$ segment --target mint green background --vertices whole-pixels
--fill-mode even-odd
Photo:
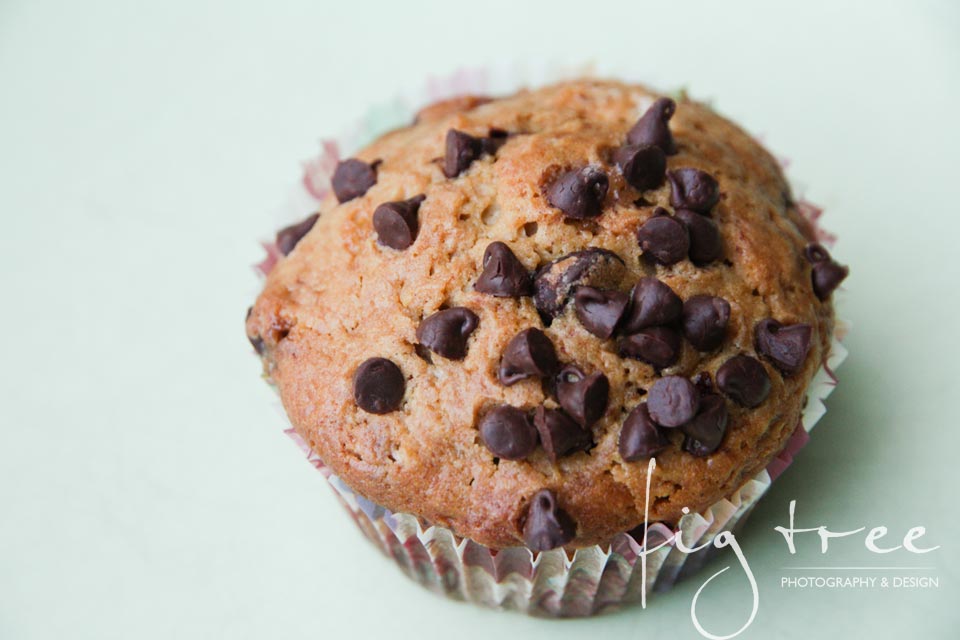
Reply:
[[[0,638],[276,638],[444,636],[462,638],[698,637],[689,619],[690,600],[703,578],[735,560],[729,555],[648,607],[593,620],[551,623],[444,602],[409,583],[359,537],[320,478],[280,432],[283,422],[242,337],[241,319],[258,286],[247,266],[261,257],[254,240],[271,232],[282,201],[319,136],[340,131],[372,105],[461,66],[510,65],[512,61],[597,62],[601,72],[629,76],[668,88],[684,83],[792,160],[790,172],[801,193],[826,207],[825,225],[841,236],[834,255],[854,268],[839,304],[853,326],[839,386],[809,445],[761,504],[740,540],[761,589],[760,612],[745,638],[953,637],[957,621],[957,397],[958,167],[960,95],[960,14],[955,3],[576,2],[391,3],[107,2],[62,3],[4,0],[0,2],[0,275],[3,369],[0,386]],[[941,581],[938,591],[782,591],[783,566],[923,566]],[[836,540],[825,557],[808,536],[792,558],[773,526],[785,524],[789,500],[798,500],[798,525],[844,529],[885,524],[894,538],[918,524],[941,549],[925,556],[868,554],[859,539]],[[750,609],[746,584],[736,567],[713,583],[702,601],[702,618],[717,634],[736,630]]]

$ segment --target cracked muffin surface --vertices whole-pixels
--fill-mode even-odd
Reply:
[[[834,323],[829,294],[847,272],[814,242],[775,160],[751,136],[701,103],[666,99],[641,86],[584,79],[495,99],[467,97],[430,105],[411,126],[388,133],[339,166],[318,215],[277,239],[283,253],[247,318],[246,328],[296,430],[330,468],[356,492],[392,511],[410,513],[489,547],[573,548],[602,543],[641,524],[648,506],[650,521],[677,522],[685,508],[698,512],[741,487],[780,451],[798,424],[807,386],[827,354]],[[646,506],[648,459],[657,458]]]

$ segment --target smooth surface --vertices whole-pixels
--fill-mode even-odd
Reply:
[[[730,553],[687,583],[639,608],[594,620],[553,622],[495,613],[441,600],[410,583],[360,537],[321,478],[281,432],[285,422],[243,336],[242,317],[258,288],[250,266],[262,256],[256,240],[272,233],[282,203],[319,138],[347,127],[369,106],[463,66],[597,62],[600,68],[669,89],[682,84],[763,138],[776,153],[788,156],[797,190],[826,207],[825,224],[842,238],[833,253],[854,268],[840,303],[853,328],[840,384],[811,442],[762,503],[740,540],[760,587],[760,610],[745,638],[953,637],[958,615],[956,517],[958,257],[957,150],[960,146],[960,12],[956,3],[637,3],[484,2],[480,4],[223,2],[38,2],[0,1],[0,282],[4,344],[0,399],[0,638],[186,638],[449,637],[464,638],[699,637],[688,616],[693,593],[711,573],[732,564],[701,596],[701,621],[717,635],[735,632],[750,611],[748,585]],[[867,553],[860,537],[834,540],[825,556],[809,533],[792,557],[773,526],[786,523],[788,502],[796,499],[799,526],[827,525],[834,531],[886,524],[895,540],[916,524],[928,527],[925,542],[943,547],[927,555]],[[807,571],[815,575],[939,576],[939,589],[787,590],[780,583],[797,566],[911,566],[925,570]]]

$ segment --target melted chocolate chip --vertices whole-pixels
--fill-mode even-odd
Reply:
[[[676,148],[673,137],[668,124],[674,114],[676,107],[674,101],[668,98],[659,98],[654,102],[629,131],[627,135],[627,142],[632,145],[654,145],[660,148],[666,155],[672,155],[676,153]]]
[[[375,357],[364,361],[357,369],[353,377],[353,391],[356,404],[366,412],[376,414],[384,414],[394,411],[399,408],[402,402],[405,390],[405,378],[399,367],[391,361],[385,358]]]
[[[492,243],[486,248],[483,258],[483,270],[474,287],[477,291],[499,297],[518,297],[531,295],[531,275],[506,244],[498,241]]]
[[[730,305],[724,298],[708,295],[696,295],[689,298],[683,305],[682,324],[685,337],[698,351],[710,351],[719,347],[725,338],[730,316]]]
[[[831,260],[817,263],[813,265],[812,272],[812,282],[814,291],[817,297],[821,300],[826,300],[849,274],[849,268],[839,264]]]
[[[666,376],[657,380],[650,389],[647,398],[647,407],[651,418],[661,426],[671,428],[680,426],[692,419],[698,412],[700,400],[700,395],[697,389],[691,381],[683,377],[677,376]]]
[[[454,307],[436,312],[423,320],[418,327],[416,335],[419,342],[437,354],[448,359],[459,360],[463,359],[467,352],[467,342],[469,337],[478,326],[479,320],[476,314],[466,307]]]
[[[669,324],[677,320],[681,315],[683,307],[683,302],[673,291],[669,286],[653,277],[644,277],[635,285],[631,294],[631,309],[623,323],[622,332],[629,335],[651,326],[657,326]]]
[[[742,406],[749,408],[754,408],[760,405],[768,396],[771,390],[771,382],[767,371],[759,361],[752,357],[741,354],[729,359],[716,371],[716,379],[718,388],[727,396]]]
[[[714,221],[693,211],[686,209],[680,209],[675,212],[675,217],[685,225],[689,234],[689,258],[695,265],[702,266],[721,258],[723,254],[722,243],[718,228]]]
[[[725,401],[718,394],[707,394],[701,397],[699,410],[693,419],[681,426],[681,430],[686,436],[683,446],[685,450],[698,457],[702,457],[714,452],[719,448],[724,436],[728,419],[728,413]]]
[[[659,370],[671,366],[678,361],[681,351],[681,339],[679,333],[670,328],[657,326],[647,328],[621,339],[619,343],[619,352],[622,357],[633,358],[647,363]]]
[[[584,428],[589,428],[603,416],[607,408],[609,389],[609,383],[607,377],[599,371],[586,376],[576,365],[568,365],[561,370],[556,383],[556,395],[561,406]]]
[[[643,191],[655,188],[662,184],[665,176],[666,166],[666,157],[660,147],[649,145],[640,146],[628,145],[618,149],[614,155],[614,161],[621,171],[627,183],[639,191]]]
[[[447,178],[454,178],[458,176],[464,171],[477,159],[484,153],[484,145],[481,139],[451,128],[447,133],[445,143],[445,154],[443,170],[444,174]]]
[[[509,342],[502,355],[498,371],[498,378],[502,384],[509,386],[523,379],[534,376],[543,377],[553,376],[559,366],[554,346],[549,337],[542,330],[535,328],[529,328],[520,332]]]
[[[631,411],[622,426],[618,444],[620,454],[624,461],[631,462],[652,457],[669,446],[669,442],[660,428],[652,419],[649,414],[646,403],[641,403]]]
[[[689,209],[704,214],[708,214],[710,210],[719,200],[719,186],[716,180],[709,174],[698,169],[690,168],[681,168],[670,171],[667,175],[671,185],[671,204],[676,209]]]
[[[276,235],[276,246],[279,252],[285,256],[291,252],[299,242],[313,227],[319,217],[319,213],[314,213],[298,223],[286,227],[280,230]]]
[[[557,505],[556,497],[550,490],[544,489],[533,496],[525,517],[522,529],[523,536],[526,546],[534,551],[545,551],[560,547],[572,540],[576,534],[576,524],[572,518]]]
[[[664,265],[671,265],[684,259],[687,255],[690,248],[690,237],[686,226],[675,218],[667,215],[665,210],[658,208],[655,212],[653,217],[644,222],[637,232],[637,238],[645,259]]]
[[[541,443],[549,458],[555,463],[557,459],[576,452],[586,450],[593,444],[591,434],[583,428],[563,410],[557,409],[549,409],[541,405],[537,409],[534,416],[534,424],[539,434]]]
[[[546,322],[560,315],[574,290],[581,286],[592,286],[598,288],[616,288],[626,271],[625,262],[613,252],[597,248],[589,248],[560,257],[539,269],[534,279],[534,304]]]
[[[522,459],[533,453],[537,445],[537,432],[530,420],[528,414],[520,409],[507,405],[500,405],[487,413],[481,420],[479,426],[480,437],[484,444],[496,457],[511,460],[517,460]]]
[[[584,219],[599,216],[610,184],[607,175],[599,168],[589,166],[583,168],[570,170],[563,173],[547,188],[546,193],[547,201],[551,206],[561,210],[566,217],[574,219]]]
[[[362,196],[377,182],[377,168],[379,161],[369,164],[355,158],[339,162],[331,179],[331,185],[339,202],[343,203]]]
[[[613,334],[629,303],[629,295],[613,290],[603,290],[587,286],[581,286],[576,289],[574,296],[575,312],[582,325],[591,333],[602,339],[609,339]]]
[[[757,323],[754,328],[755,344],[758,353],[766,358],[785,375],[795,374],[801,369],[811,348],[812,328],[809,324],[799,324],[784,325],[770,317]]]
[[[398,250],[403,250],[411,246],[416,238],[418,230],[418,212],[421,204],[425,199],[425,195],[419,195],[407,200],[382,203],[375,209],[373,217],[373,225],[378,236],[378,244]]]

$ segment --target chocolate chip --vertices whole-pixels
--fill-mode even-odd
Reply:
[[[811,347],[812,327],[807,324],[798,324],[784,325],[771,318],[767,318],[757,323],[754,328],[755,344],[758,353],[770,360],[784,375],[796,374],[802,367]]]
[[[603,290],[588,286],[581,286],[576,289],[574,296],[575,312],[582,325],[591,333],[602,339],[609,339],[613,334],[629,303],[629,295],[613,290]]]
[[[804,250],[804,254],[808,261],[813,265],[811,278],[814,291],[819,300],[826,300],[830,295],[849,274],[849,268],[834,261],[827,250],[821,245],[817,243],[809,243]]]
[[[687,209],[678,209],[675,213],[675,217],[685,225],[689,234],[689,258],[695,265],[702,266],[721,258],[723,254],[722,243],[718,228],[714,221],[702,215]]]
[[[447,133],[445,143],[445,154],[443,171],[446,178],[455,178],[468,168],[474,161],[482,155],[484,151],[481,139],[451,128]]]
[[[655,101],[634,125],[627,134],[627,142],[632,145],[654,145],[660,148],[666,155],[672,155],[676,153],[676,148],[673,137],[668,124],[674,114],[676,106],[673,100],[666,98],[660,98]]]
[[[621,171],[627,183],[639,191],[643,191],[655,188],[663,183],[666,169],[666,157],[660,147],[649,145],[638,146],[628,145],[618,149],[614,155],[614,161]]]
[[[804,249],[804,254],[806,258],[812,265],[820,262],[830,261],[831,257],[827,249],[818,243],[809,243]]]
[[[445,153],[443,171],[445,176],[452,179],[460,175],[463,171],[467,170],[472,163],[483,155],[494,155],[500,147],[507,141],[508,132],[498,129],[491,129],[489,137],[479,138],[451,128],[447,133],[445,141]]]
[[[248,339],[251,345],[255,351],[258,355],[263,355],[264,351],[264,341],[260,336],[256,335],[252,336],[248,335]],[[252,306],[247,313],[248,320],[252,311]]]
[[[821,245],[817,243],[809,243],[804,250],[804,255],[813,266],[811,277],[814,291],[820,300],[826,300],[830,295],[849,274],[849,268],[834,261],[827,250]]]
[[[547,323],[562,313],[564,307],[576,288],[582,286],[592,286],[598,288],[616,288],[626,271],[625,263],[618,255],[608,250],[596,248],[587,248],[561,257],[540,268],[534,278],[534,304]]]
[[[377,234],[379,244],[398,250],[403,250],[409,247],[416,238],[418,230],[418,212],[421,204],[425,199],[425,195],[419,195],[407,200],[382,203],[375,209],[373,217],[373,224]]]
[[[671,428],[680,426],[692,419],[699,409],[700,395],[697,389],[691,381],[683,377],[677,376],[666,376],[657,380],[650,389],[647,398],[647,407],[651,418],[661,426]]]
[[[549,409],[541,405],[537,409],[534,416],[534,424],[539,434],[541,443],[549,458],[554,462],[559,458],[587,449],[593,444],[591,434],[583,428],[563,410],[557,409]]]
[[[771,382],[767,371],[759,361],[752,357],[741,354],[728,359],[717,371],[715,376],[719,390],[739,404],[748,408],[758,407],[768,396],[771,390]]]
[[[574,219],[583,219],[595,217],[601,214],[602,205],[607,193],[609,182],[607,175],[599,168],[589,166],[583,168],[570,170],[563,173],[549,186],[546,192],[547,201],[552,206],[561,210],[566,217]]]
[[[520,332],[509,342],[502,355],[498,371],[498,378],[502,384],[509,386],[523,379],[534,376],[545,377],[553,375],[559,366],[554,346],[549,337],[542,330],[535,328],[529,328]]]
[[[666,214],[665,210],[658,207],[653,216],[643,223],[637,232],[638,241],[644,257],[650,261],[664,265],[671,265],[682,260],[687,256],[690,245],[690,237],[685,225],[676,219]]]
[[[264,343],[262,338],[257,335],[252,336],[248,335],[248,340],[258,355],[263,355],[264,349]],[[245,321],[249,321],[253,311],[253,307],[248,307],[246,312]]]
[[[635,285],[631,294],[631,309],[624,322],[621,331],[626,334],[632,334],[648,327],[669,324],[680,318],[683,307],[683,302],[673,291],[669,286],[653,277],[644,277]]]
[[[498,241],[492,243],[486,248],[483,258],[483,270],[474,287],[477,291],[499,297],[518,297],[531,295],[531,275],[506,244]]]
[[[484,444],[496,457],[511,460],[517,460],[522,459],[533,453],[537,445],[537,432],[530,420],[528,414],[520,409],[509,405],[500,405],[487,413],[482,419],[479,425],[479,433]]]
[[[682,324],[685,337],[698,351],[710,351],[719,347],[726,336],[731,310],[729,303],[724,298],[708,295],[693,295],[683,304]]]
[[[405,390],[405,378],[399,367],[391,361],[385,358],[375,357],[364,361],[357,369],[353,377],[353,391],[356,404],[366,412],[376,414],[385,414],[396,410],[401,405]]]
[[[509,134],[506,130],[495,128],[489,130],[489,137],[482,138],[481,141],[482,150],[484,154],[495,155],[501,146],[506,143],[509,136]]]
[[[331,180],[333,190],[339,202],[343,203],[364,195],[377,181],[377,168],[379,161],[369,164],[355,158],[351,158],[338,163]]]
[[[413,345],[416,355],[427,363],[432,365],[434,363],[432,355],[430,349],[421,344],[418,343]]]
[[[684,438],[682,446],[684,451],[690,453],[696,457],[707,457],[719,447],[719,443],[715,446],[711,446],[688,436]]]
[[[534,495],[528,508],[522,527],[522,533],[526,546],[534,551],[547,551],[564,545],[571,541],[576,535],[576,523],[567,513],[558,507],[555,495],[550,490],[544,489]]]
[[[299,242],[313,227],[319,217],[319,213],[314,213],[298,223],[286,227],[280,230],[276,235],[276,246],[279,252],[285,256],[289,254]]]
[[[684,443],[684,449],[696,456],[702,457],[714,452],[720,445],[724,436],[728,419],[728,413],[725,401],[718,394],[708,394],[701,397],[699,410],[694,418],[681,426],[681,430],[686,436]]]
[[[633,409],[624,422],[620,431],[618,446],[620,454],[624,461],[631,462],[652,457],[669,446],[669,442],[660,428],[650,417],[646,403],[642,403]]]
[[[812,270],[812,282],[814,291],[819,300],[826,300],[831,294],[849,274],[849,268],[831,260],[814,264]]]
[[[691,380],[702,396],[711,393],[715,392],[714,384],[710,373],[706,371],[701,371],[694,376]]]
[[[719,186],[716,180],[709,174],[698,169],[690,168],[681,168],[670,171],[667,175],[671,185],[671,204],[676,209],[689,209],[706,215],[719,199]]]
[[[561,406],[584,428],[589,428],[603,416],[606,411],[608,401],[609,385],[607,377],[599,371],[586,376],[576,365],[568,365],[561,370],[556,383],[556,395]]]
[[[648,363],[658,369],[666,368],[676,363],[681,353],[681,339],[679,333],[670,328],[657,326],[647,328],[621,339],[619,343],[619,352],[621,356],[632,358]]]
[[[479,319],[476,314],[466,307],[454,307],[436,312],[423,320],[417,329],[416,336],[419,342],[441,356],[449,359],[460,360],[465,357],[467,350],[467,341],[469,337],[479,324]]]

